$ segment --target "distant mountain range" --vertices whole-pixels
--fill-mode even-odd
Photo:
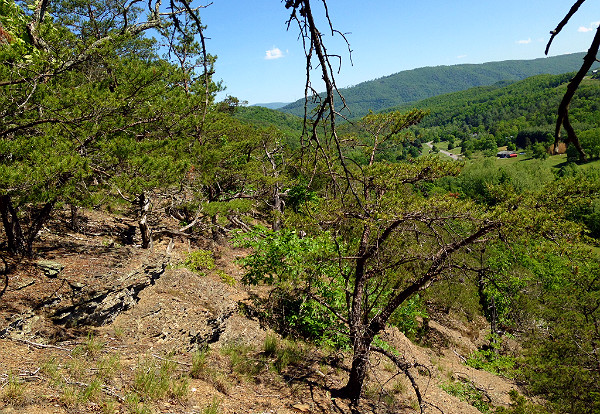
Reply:
[[[341,89],[343,95],[350,111],[345,114],[353,118],[360,117],[366,114],[370,110],[377,112],[389,108],[447,93],[456,92],[479,86],[485,86],[508,80],[515,81],[539,74],[559,74],[576,71],[580,68],[585,52],[531,60],[511,60],[478,64],[466,64],[446,66],[427,67],[404,71],[388,76],[373,80],[364,82],[352,87]],[[304,98],[277,109],[283,112],[299,116],[304,116]],[[269,104],[271,109],[276,104]]]
[[[271,103],[261,103],[250,105],[253,106],[258,106],[270,109],[279,109],[289,104],[289,102],[273,102]]]

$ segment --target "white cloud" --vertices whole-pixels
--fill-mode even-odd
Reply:
[[[529,38],[525,40],[519,40],[515,42],[518,44],[528,44],[532,42],[531,38]]]
[[[463,59],[467,57],[467,56],[468,55],[465,54],[457,56],[458,59]]]
[[[582,26],[581,25],[578,29],[578,32],[586,33],[597,29],[600,24],[600,22],[592,22],[588,27]]]
[[[284,56],[282,52],[279,48],[275,47],[271,49],[266,51],[265,59],[268,60],[272,60],[277,59],[285,57]]]

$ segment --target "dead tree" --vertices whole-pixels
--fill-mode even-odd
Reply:
[[[558,108],[558,116],[555,129],[555,135],[554,152],[556,155],[561,131],[563,126],[567,134],[566,143],[574,145],[578,152],[582,161],[587,161],[586,154],[580,143],[576,133],[569,120],[569,106],[579,86],[584,78],[591,68],[594,62],[598,61],[597,56],[600,45],[600,26],[599,26],[589,49],[583,60],[583,63],[576,75],[569,83],[565,94]],[[554,30],[550,32],[551,37],[546,47],[545,54],[547,55],[552,42],[571,18],[586,0],[578,0],[571,8],[567,14]]]

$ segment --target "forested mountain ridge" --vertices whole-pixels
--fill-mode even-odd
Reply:
[[[495,143],[490,142],[490,152],[497,146],[507,145],[509,140],[522,148],[543,138],[550,140],[555,127],[556,110],[574,72],[555,75],[546,74],[533,76],[519,81],[501,81],[491,85],[475,87],[461,91],[440,95],[390,108],[386,108],[382,113],[397,111],[405,112],[415,108],[428,111],[428,115],[413,129],[420,142],[415,142],[417,148],[421,142],[434,141],[451,141],[458,145],[464,140],[469,140],[475,143],[474,134],[481,139],[494,138]],[[592,137],[600,124],[597,114],[600,104],[600,81],[596,79],[585,79],[571,104],[571,119],[576,129],[581,132],[582,143],[592,158],[597,157],[600,150]],[[302,127],[302,118],[261,107],[239,107],[234,116],[239,119],[259,126],[274,125],[279,128],[286,144],[292,148],[296,147]],[[392,149],[397,154],[404,144],[396,143]],[[354,129],[350,126],[343,125],[341,130]],[[407,150],[415,145],[406,144]]]
[[[473,87],[489,85],[506,80],[520,80],[539,74],[559,74],[574,71],[581,65],[584,53],[577,53],[545,58],[529,60],[511,60],[485,63],[481,64],[466,64],[447,66],[426,67],[403,71],[381,78],[364,82],[357,85],[340,90],[351,113],[345,112],[349,117],[354,118],[362,116],[370,110],[376,112],[387,108],[428,98],[434,96],[468,89]],[[278,110],[300,116],[304,116],[304,100],[301,99]]]
[[[270,102],[268,103],[260,103],[251,105],[251,106],[266,107],[264,108],[274,109],[278,109],[285,106],[289,104],[288,102]]]
[[[241,106],[236,108],[233,115],[235,119],[261,127],[276,127],[281,135],[285,138],[284,140],[288,147],[294,148],[299,141],[298,137],[301,135],[303,126],[303,119],[294,115],[283,113],[277,110],[259,106],[253,106],[245,107]]]

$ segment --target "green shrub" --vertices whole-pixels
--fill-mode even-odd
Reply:
[[[500,345],[494,346],[494,345],[489,349],[481,349],[471,353],[467,359],[466,364],[467,365],[476,369],[484,370],[494,374],[503,376],[507,378],[514,378],[516,374],[516,361],[514,357],[500,354],[497,348]]]
[[[489,413],[491,408],[489,398],[485,395],[483,391],[477,389],[473,383],[467,380],[468,381],[454,382],[449,382],[441,385],[440,387],[449,394],[454,396],[478,409],[481,413]]]
[[[238,235],[235,241],[237,246],[254,248],[254,252],[239,261],[245,269],[243,283],[255,285],[261,283],[276,285],[267,301],[256,301],[258,315],[283,336],[301,337],[325,346],[345,347],[349,344],[347,336],[339,333],[344,332],[344,326],[332,311],[311,298],[306,292],[311,289],[320,297],[327,301],[328,305],[339,314],[345,314],[345,285],[341,276],[343,272],[338,261],[323,260],[328,257],[337,257],[339,247],[329,233],[325,232],[317,236],[301,236],[294,231],[286,229],[274,232],[262,227],[257,227],[250,232]]]
[[[408,337],[414,339],[419,328],[419,324],[417,320],[418,317],[427,318],[428,314],[421,298],[419,295],[415,295],[394,311],[389,320],[390,324],[396,327]]]
[[[510,408],[503,407],[499,407],[495,409],[495,414],[550,414],[550,411],[547,411],[543,406],[536,404],[527,401],[525,397],[521,395],[515,390],[511,390],[509,394],[511,398],[511,403]]]
[[[214,269],[216,265],[212,252],[207,250],[200,249],[189,253],[183,263],[184,267],[202,276],[206,275],[205,271],[210,271]]]

